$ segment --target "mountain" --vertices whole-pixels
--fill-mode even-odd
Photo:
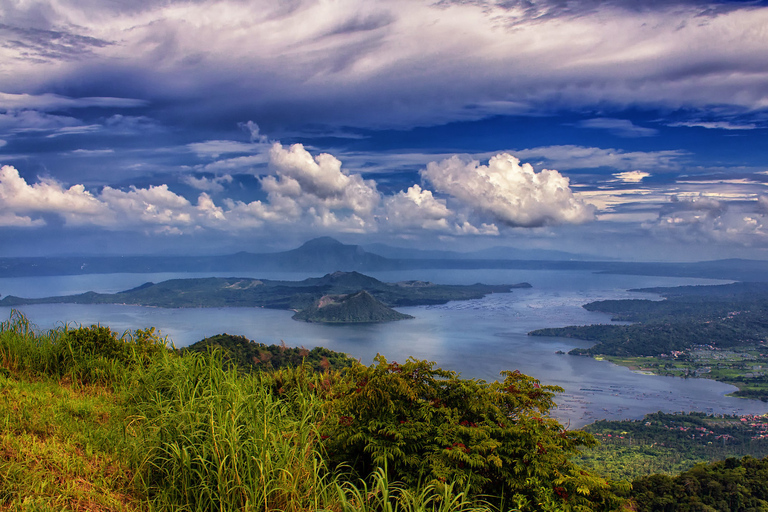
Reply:
[[[367,252],[361,247],[357,245],[346,245],[330,237],[322,237],[308,241],[298,248],[279,253],[279,264],[295,269],[328,271],[330,269],[346,271],[355,270],[383,270],[396,268],[396,264],[387,258]]]
[[[410,315],[400,313],[382,303],[366,291],[362,290],[356,293],[345,295],[325,295],[316,304],[297,313],[292,317],[296,320],[317,323],[378,323],[415,318]]]

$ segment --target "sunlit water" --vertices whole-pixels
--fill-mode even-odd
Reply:
[[[170,309],[112,305],[40,305],[19,307],[39,328],[50,328],[66,322],[88,325],[98,322],[118,331],[156,326],[178,346],[184,346],[211,335],[222,333],[239,334],[267,344],[284,342],[291,346],[321,346],[347,353],[367,364],[379,352],[390,360],[402,361],[411,356],[436,362],[443,368],[459,371],[466,378],[496,379],[502,370],[519,370],[549,384],[561,385],[566,391],[558,396],[556,416],[574,428],[599,419],[639,418],[652,411],[697,411],[746,414],[768,412],[768,404],[723,396],[736,388],[706,379],[688,379],[642,375],[612,364],[590,358],[556,354],[588,343],[565,339],[530,337],[526,333],[536,328],[610,322],[608,315],[586,311],[580,306],[593,300],[627,298],[657,298],[651,295],[628,292],[629,288],[718,283],[710,280],[591,274],[583,271],[461,270],[412,271],[370,273],[385,282],[417,278],[445,284],[498,284],[528,281],[534,288],[516,290],[507,294],[494,294],[478,300],[398,309],[416,319],[383,324],[340,326],[309,324],[291,320],[292,312],[253,308]],[[0,279],[0,294],[34,297],[80,293],[85,291],[116,292],[147,283],[174,278],[211,276],[216,274],[112,274],[102,275]],[[257,277],[273,279],[304,279],[309,273],[238,273],[238,277]],[[8,318],[10,308],[0,308],[0,317]]]

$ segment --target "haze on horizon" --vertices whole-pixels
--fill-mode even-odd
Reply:
[[[316,236],[331,236],[349,244],[384,243],[395,246],[468,251],[495,246],[556,250],[630,260],[698,260],[735,257],[768,259],[768,1],[546,0],[290,0],[102,1],[94,0],[9,0],[0,6],[0,256],[87,254],[213,254],[239,251],[266,252],[291,248]]]

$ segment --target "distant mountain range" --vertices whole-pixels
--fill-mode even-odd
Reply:
[[[387,258],[400,259],[454,260],[458,259],[467,260],[518,260],[585,261],[599,259],[591,255],[585,255],[553,250],[533,249],[529,250],[498,246],[476,251],[462,252],[439,250],[425,250],[396,247],[378,243],[361,246],[367,251]]]
[[[114,273],[245,272],[278,271],[328,272],[339,271],[369,271],[429,269],[517,269],[540,270],[582,270],[603,273],[708,278],[742,281],[768,281],[768,261],[734,259],[689,263],[633,262],[584,260],[582,256],[556,251],[527,251],[505,248],[496,248],[470,253],[411,250],[380,245],[368,246],[368,250],[358,245],[347,245],[329,237],[312,239],[296,249],[273,253],[258,253],[240,252],[235,254],[215,256],[137,256],[119,257],[111,256],[0,258],[0,277],[17,277]]]

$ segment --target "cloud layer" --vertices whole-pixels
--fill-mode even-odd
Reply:
[[[0,98],[0,108],[52,109],[114,106],[133,107],[155,102],[167,104],[179,115],[209,115],[212,109],[247,113],[272,123],[300,124],[300,118],[337,126],[413,126],[527,111],[547,105],[555,108],[610,104],[700,108],[713,104],[758,110],[768,107],[768,45],[762,32],[768,21],[768,8],[748,4],[713,7],[703,2],[647,2],[640,9],[632,2],[461,2],[345,0],[329,3],[316,0],[276,3],[265,0],[232,0],[122,4],[96,3],[86,9],[80,1],[66,0],[55,2],[2,4],[0,36],[7,43],[0,46],[0,81],[8,88]],[[652,136],[654,131],[621,119],[595,118],[584,126],[613,130],[624,136]],[[12,92],[26,89],[45,90],[51,83],[67,83],[77,98],[65,98],[49,92],[36,96]],[[87,91],[97,85],[107,93],[97,98]]]
[[[501,227],[531,227],[567,223],[581,223],[593,219],[594,208],[578,199],[570,190],[568,180],[556,171],[546,170],[538,173],[509,154],[498,154],[485,166],[476,161],[465,162],[456,157],[429,164],[421,174],[444,198],[436,198],[433,191],[416,185],[389,196],[379,193],[376,182],[343,170],[341,161],[326,152],[314,156],[299,143],[286,147],[274,142],[269,152],[269,174],[260,179],[266,199],[247,202],[226,198],[217,205],[209,193],[222,193],[234,179],[229,175],[211,178],[186,176],[180,181],[195,189],[203,191],[194,203],[164,185],[122,190],[106,186],[98,192],[89,191],[82,185],[67,187],[49,178],[30,185],[13,166],[4,166],[0,172],[0,223],[5,226],[41,226],[47,214],[59,215],[69,226],[93,225],[109,229],[142,229],[163,233],[179,233],[205,229],[236,231],[292,226],[293,230],[367,233],[381,231],[405,232],[426,230],[455,235],[497,235]]]

